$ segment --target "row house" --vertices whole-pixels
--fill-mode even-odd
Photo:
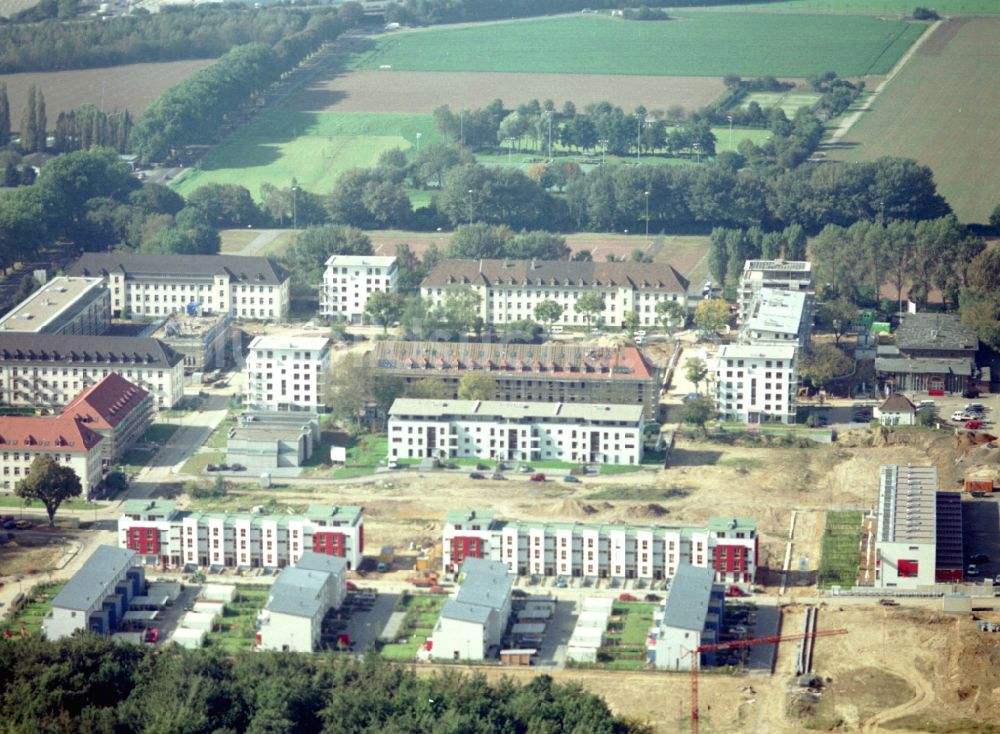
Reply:
[[[705,527],[640,526],[588,523],[505,521],[488,511],[455,510],[448,513],[443,534],[443,569],[452,574],[467,557],[492,559],[504,563],[512,574],[543,576],[660,580],[673,578],[679,568],[688,565],[713,569],[717,583],[748,585],[754,582],[757,566],[759,539],[754,521],[743,518],[712,518]]]
[[[137,551],[143,564],[171,568],[281,568],[295,564],[305,551],[344,558],[349,569],[358,567],[361,561],[364,545],[362,512],[358,506],[313,505],[302,515],[272,515],[261,513],[209,513],[178,510],[175,502],[159,500],[128,500],[124,504],[118,524],[119,546]]]
[[[688,307],[688,281],[672,266],[663,263],[494,260],[446,259],[433,268],[421,283],[421,296],[435,306],[443,305],[450,293],[463,289],[471,289],[480,296],[480,316],[486,325],[500,325],[528,319],[537,320],[533,309],[543,301],[555,301],[564,308],[557,325],[572,327],[587,326],[588,320],[574,309],[577,300],[581,295],[597,293],[603,297],[605,310],[596,317],[613,326],[622,326],[628,313],[637,313],[641,326],[652,327],[657,324],[656,304],[666,301],[675,302],[686,312]]]

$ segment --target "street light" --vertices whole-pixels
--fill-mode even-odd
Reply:
[[[636,115],[637,123],[637,164],[641,158],[641,132],[643,119],[640,115]]]
[[[645,233],[648,238],[649,232],[649,201],[650,191],[646,190],[644,193],[645,199],[645,207],[646,229]]]
[[[727,119],[729,123],[729,134],[730,132],[729,138],[730,150],[733,146],[733,115],[727,115]]]
[[[512,165],[512,156],[513,144],[515,139],[512,137],[505,137],[504,142],[508,144],[508,166]]]
[[[696,153],[697,157],[697,161],[700,165],[700,153],[701,147],[700,143],[695,142],[694,144],[693,142],[693,147]]]
[[[422,136],[422,132],[417,132],[415,135],[416,140],[416,144],[418,155],[420,151],[420,141]]]
[[[602,145],[602,166],[606,165],[605,164],[605,159],[608,143],[608,139],[604,138],[598,140],[598,143]]]
[[[297,193],[300,187],[296,186],[292,186],[291,189],[293,201],[293,229],[297,229]]]
[[[474,192],[471,188],[467,191],[468,197],[468,212],[469,218],[468,222],[470,226],[472,222],[473,213],[472,202],[472,196]]]

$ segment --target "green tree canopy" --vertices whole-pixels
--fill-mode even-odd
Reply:
[[[816,388],[824,388],[835,378],[849,373],[854,365],[853,361],[837,346],[829,344],[819,344],[813,346],[802,354],[799,364],[799,374],[804,379],[809,379]]]
[[[383,333],[387,333],[388,326],[399,320],[403,310],[403,297],[398,294],[381,291],[375,291],[368,296],[364,311],[371,319],[383,327]]]
[[[695,326],[703,332],[712,333],[720,331],[729,323],[729,305],[726,301],[719,299],[707,299],[701,301],[696,308],[693,318]]]
[[[460,379],[458,390],[458,397],[465,400],[493,400],[496,394],[497,382],[493,376],[483,372],[469,372]]]
[[[434,377],[426,377],[411,384],[407,389],[406,393],[408,397],[420,399],[434,399],[441,400],[447,398],[449,392],[446,384],[443,379]]]
[[[579,296],[574,304],[574,311],[583,317],[589,329],[594,318],[605,311],[606,305],[602,294],[595,292],[588,292]]]
[[[71,467],[58,464],[51,455],[39,455],[33,460],[28,475],[15,485],[15,495],[30,501],[40,501],[44,506],[48,515],[50,526],[54,526],[54,517],[60,505],[67,500],[81,495],[82,487],[79,477]]]

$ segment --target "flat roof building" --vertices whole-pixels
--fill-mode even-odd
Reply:
[[[765,260],[746,260],[737,290],[738,308],[738,319],[742,322],[746,320],[751,305],[758,291],[765,288],[799,292],[811,292],[813,288],[813,277],[810,261]]]
[[[376,292],[394,293],[398,291],[398,270],[395,256],[373,256],[333,255],[327,260],[320,292],[320,313],[325,316],[345,319],[352,324],[364,321],[366,304],[370,295]]]
[[[100,278],[58,276],[48,281],[0,319],[0,331],[61,335],[101,335],[109,329],[111,316],[110,296],[104,281]]]
[[[962,323],[957,315],[938,313],[917,313],[903,315],[896,336],[896,345],[882,345],[878,347],[875,363],[876,375],[884,393],[928,391],[937,394],[961,392],[968,387],[987,386],[990,380],[989,369],[978,367],[975,361],[980,342],[974,331]]]
[[[795,424],[795,398],[798,386],[796,357],[797,347],[793,344],[782,345],[760,344],[730,344],[722,347],[716,359],[714,370],[714,383],[716,408],[722,420],[752,424],[773,422],[788,424]]]
[[[183,356],[185,372],[188,373],[226,368],[227,363],[227,350],[229,346],[230,328],[232,317],[228,314],[214,314],[205,316],[189,315],[184,312],[177,312],[170,315],[149,334],[152,338],[159,339]]]
[[[250,410],[268,412],[306,412],[315,414],[327,410],[323,393],[330,367],[330,340],[324,337],[285,337],[284,336],[256,336],[249,346],[244,373],[246,377],[244,403]]]
[[[769,344],[782,345],[791,344],[797,347],[808,347],[811,328],[811,312],[808,294],[802,291],[792,291],[770,288],[762,288],[756,292],[740,333],[740,341],[752,344]]]
[[[235,463],[244,465],[251,471],[273,469],[283,467],[299,467],[311,457],[320,440],[319,416],[302,413],[244,413],[237,418],[237,425],[228,431],[227,448],[227,462],[231,465]]]

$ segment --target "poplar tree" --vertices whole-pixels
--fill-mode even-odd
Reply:
[[[9,99],[8,100],[7,88],[5,83],[0,82],[0,147],[4,147],[8,145],[10,141],[11,125]]]
[[[28,95],[22,118],[22,123],[20,132],[21,146],[25,153],[30,153],[35,151],[34,145],[36,138],[37,119],[36,100],[36,89],[34,85],[31,85],[28,90]]]

